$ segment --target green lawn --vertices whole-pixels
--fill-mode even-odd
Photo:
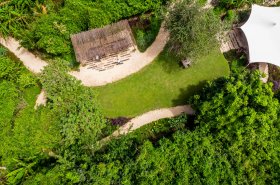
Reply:
[[[117,116],[133,117],[140,114],[154,109],[185,104],[188,98],[201,88],[201,87],[205,81],[214,79],[218,77],[224,76],[229,74],[229,66],[223,55],[217,51],[214,51],[208,55],[198,60],[198,62],[188,69],[183,69],[176,58],[164,51],[154,62],[137,73],[117,82],[101,87],[95,88],[99,96],[98,98],[101,104],[101,107],[106,117],[119,117]]]

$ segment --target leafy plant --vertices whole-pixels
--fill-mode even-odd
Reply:
[[[161,25],[161,21],[160,21],[158,16],[156,15],[150,15],[152,16],[144,17],[145,16],[139,18],[141,19],[135,24],[137,25],[132,26],[132,29],[134,33],[135,38],[138,48],[141,51],[139,52],[144,52],[154,41],[159,31]]]
[[[0,4],[0,34],[4,36],[7,36],[11,34],[17,37],[21,36],[21,33],[23,30],[28,28],[28,24],[32,22],[36,17],[41,15],[42,12],[48,13],[46,12],[47,10],[45,5],[43,4],[47,3],[43,0],[9,0],[7,1],[2,1]]]
[[[3,47],[0,47],[0,56],[5,56],[7,53],[7,49]]]
[[[213,47],[217,47],[218,43],[217,39],[217,35],[221,29],[220,19],[215,15],[211,9],[204,9],[196,3],[190,2],[185,0],[175,4],[173,8],[170,10],[169,15],[166,21],[166,26],[170,33],[170,37],[169,46],[170,50],[174,52],[178,56],[182,59],[188,58],[192,60],[195,60],[202,56],[206,55],[213,50]]]

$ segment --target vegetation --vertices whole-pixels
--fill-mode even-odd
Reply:
[[[55,175],[54,179],[59,178],[63,178],[67,181],[74,182],[80,166],[86,165],[91,153],[98,148],[97,141],[109,134],[113,129],[102,116],[99,110],[92,90],[84,87],[76,80],[66,74],[67,66],[64,61],[54,62],[45,69],[40,78],[43,87],[47,92],[49,102],[47,107],[41,107],[38,111],[34,110],[34,106],[36,97],[39,93],[39,89],[36,83],[37,81],[21,64],[6,57],[1,57],[1,81],[0,85],[1,93],[1,117],[0,121],[1,135],[0,166],[5,166],[8,172],[6,176],[7,182],[11,184],[19,184],[33,175],[53,168],[55,164],[60,164],[50,174]]]
[[[28,176],[32,173],[32,168],[37,168],[38,165],[35,158],[44,158],[45,153],[48,149],[53,147],[57,142],[56,131],[53,127],[53,118],[48,109],[41,108],[37,111],[34,110],[35,100],[40,91],[37,78],[33,75],[18,61],[12,60],[13,56],[7,52],[5,48],[1,47],[0,66],[0,166],[5,166],[7,171],[0,170],[0,184],[4,182],[7,179],[10,184],[15,184],[23,178]],[[14,171],[12,170],[17,169],[13,172],[7,174],[7,172]]]
[[[155,61],[140,72],[118,82],[97,88],[84,87],[80,82],[68,74],[73,53],[70,44],[70,34],[111,23],[130,16],[160,9],[165,0],[97,0],[93,1],[81,0],[12,0],[6,1],[0,0],[0,34],[22,38],[22,43],[30,49],[46,53],[53,59],[40,75],[31,74],[19,61],[4,48],[0,46],[0,184],[176,184],[280,184],[280,138],[279,95],[273,93],[271,83],[265,84],[260,81],[261,74],[257,71],[250,72],[243,66],[244,58],[237,59],[229,55],[233,59],[230,64],[231,75],[224,57],[217,51],[214,39],[218,29],[214,24],[217,20],[212,11],[200,9],[205,0],[190,5],[191,0],[185,0],[174,6],[167,21],[167,26],[171,31],[170,47],[178,53],[177,57],[165,50]],[[197,113],[193,116],[184,115],[154,122],[124,136],[110,140],[105,144],[99,141],[116,129],[105,117],[116,117],[120,116],[131,117],[152,109],[177,105],[190,103]],[[140,48],[144,51],[154,38],[160,26],[158,17],[142,17],[140,24],[133,28]],[[47,93],[47,106],[34,109],[36,98],[42,87]],[[180,68],[179,59],[186,57],[197,60],[189,69]],[[122,124],[127,118],[113,119],[114,124]],[[231,3],[248,3],[248,1],[227,1]],[[101,102],[99,106],[97,96]]]
[[[174,52],[178,56],[182,59],[190,59],[194,61],[199,57],[204,56],[209,54],[213,47],[217,47],[218,44],[217,39],[217,34],[221,29],[221,25],[219,19],[213,12],[211,9],[203,9],[202,6],[189,0],[185,0],[179,2],[175,4],[169,12],[166,22],[167,29],[170,31],[170,40],[169,42],[170,50]]]
[[[246,5],[259,4],[265,2],[262,0],[220,0],[218,4],[218,7],[223,8],[227,10],[240,8]]]
[[[0,23],[1,21],[0,30],[0,35],[9,36],[7,35],[20,36],[23,29],[27,29],[29,24],[37,18],[44,14],[47,14],[48,9],[50,8],[45,5],[47,4],[51,6],[50,1],[46,0],[36,0],[38,1],[30,0],[1,0],[0,3]]]
[[[64,59],[74,64],[75,62],[74,53],[71,44],[70,35],[93,28],[101,27],[119,20],[125,18],[144,13],[150,11],[154,11],[160,8],[163,3],[165,3],[165,0],[158,0],[154,1],[146,0],[106,0],[108,1],[100,0],[95,1],[79,0],[66,0],[62,3],[58,3],[54,1],[41,0],[39,6],[45,11],[37,16],[33,16],[33,11],[28,11],[28,7],[22,7],[26,13],[25,17],[29,18],[31,21],[25,21],[25,26],[17,22],[17,27],[14,29],[20,34],[16,34],[12,29],[7,28],[2,30],[0,28],[0,33],[10,33],[18,37],[22,41],[22,45],[31,50],[39,51],[52,59],[55,57]],[[11,5],[15,10],[10,12],[18,13],[22,9],[18,9]],[[3,10],[3,14],[4,14],[11,9]],[[10,6],[10,3],[6,3],[2,6]],[[11,20],[8,16],[7,21]],[[27,6],[32,8],[32,6]]]
[[[249,8],[250,8],[252,4],[258,4],[262,5],[266,3],[270,3],[268,1],[260,0],[220,0],[217,5],[214,9],[216,9],[214,11],[222,17],[231,22],[234,22],[239,21],[239,23],[242,22],[246,21],[250,12]],[[245,14],[245,18],[244,16]]]
[[[196,64],[187,69],[183,69],[178,59],[171,54],[165,51],[151,64],[139,72],[115,83],[94,89],[98,92],[98,98],[101,104],[101,108],[106,116],[111,117],[116,117],[121,116],[132,117],[154,109],[165,107],[169,107],[184,104],[189,97],[200,90],[205,81],[214,79],[223,76],[227,76],[229,73],[229,68],[227,63],[222,54],[220,54],[217,50],[213,50],[209,55],[200,58]]]
[[[132,26],[132,30],[134,34],[135,39],[139,50],[140,52],[144,52],[154,41],[156,37],[157,36],[161,25],[161,21],[160,20],[159,15],[144,15],[142,16],[141,16],[139,21],[136,22],[136,24]]]
[[[199,94],[194,96],[192,102],[197,111],[196,116],[193,123],[184,117],[162,120],[151,125],[144,127],[140,130],[116,140],[111,141],[108,145],[94,153],[86,166],[80,170],[75,179],[75,183],[94,184],[145,184],[149,183],[176,184],[226,184],[237,183],[260,184],[279,184],[279,119],[278,115],[279,107],[279,101],[274,96],[270,84],[263,84],[259,79],[260,73],[245,73],[238,75],[234,74],[208,83]],[[56,170],[57,166],[50,170],[35,175],[26,182],[32,183],[37,179],[44,180],[47,175],[49,183],[65,184],[70,182],[65,178],[54,179],[54,172],[61,175],[63,168]],[[168,130],[165,126],[172,128],[162,139],[161,134]],[[156,130],[146,135],[141,135],[151,129]]]

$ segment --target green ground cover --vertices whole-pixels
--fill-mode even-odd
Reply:
[[[161,21],[158,15],[154,14],[150,15],[144,15],[140,16],[139,20],[131,26],[137,46],[140,52],[145,52],[146,49],[153,43],[157,36],[160,29],[161,23]]]
[[[229,73],[229,69],[228,64],[223,55],[218,52],[218,50],[215,50],[208,55],[199,59],[198,62],[188,69],[183,69],[180,65],[179,61],[173,56],[165,51],[151,64],[139,72],[115,83],[106,85],[106,86],[95,88],[99,95],[98,99],[101,103],[101,107],[105,115],[109,117],[116,117],[121,116],[132,117],[151,110],[164,107],[168,107],[185,104],[188,98],[200,89],[205,81],[228,75]]]
[[[34,109],[36,99],[41,90],[41,88],[37,76],[28,71],[19,60],[11,53],[7,51],[4,47],[0,46],[0,166],[5,166],[12,171],[14,165],[20,168],[17,178],[20,178],[27,173],[24,168],[24,161],[18,161],[26,157],[29,159],[40,152],[45,148],[49,148],[53,143],[52,141],[57,139],[53,134],[57,132],[51,129],[54,123],[49,109],[46,107],[42,107],[37,110]],[[0,185],[1,183],[1,179],[6,174],[2,171],[0,171]],[[12,177],[9,181],[10,184],[17,184]]]

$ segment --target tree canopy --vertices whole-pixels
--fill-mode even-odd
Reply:
[[[280,184],[280,133],[279,100],[272,91],[272,84],[260,82],[260,72],[250,72],[245,69],[232,65],[232,74],[228,77],[223,77],[207,83],[199,94],[193,96],[189,101],[196,113],[194,116],[182,116],[157,121],[125,136],[113,139],[104,145],[100,140],[110,134],[114,129],[103,116],[98,103],[94,89],[85,87],[77,80],[68,74],[69,68],[67,61],[56,59],[50,62],[39,76],[33,75],[4,48],[0,48],[0,183],[17,184],[212,184]],[[93,27],[98,27],[118,20],[125,17],[156,9],[165,1],[133,0],[88,1],[82,0],[66,0],[62,3],[52,1],[12,0],[0,3],[0,15],[4,15],[6,11],[10,11],[7,17],[1,16],[0,21],[5,22],[0,27],[0,33],[5,34],[18,26],[25,30],[23,42],[31,49],[39,49],[54,56],[69,56],[71,52],[69,34]],[[194,59],[206,53],[216,46],[216,35],[219,30],[219,20],[212,12],[189,0],[184,0],[175,4],[171,9],[166,23],[170,33],[170,46],[180,57]],[[46,91],[48,101],[46,106],[33,110],[36,98],[42,88]],[[35,18],[25,19],[25,16],[36,14],[38,6],[41,13]],[[33,25],[27,26],[31,21]],[[105,6],[108,12],[104,12]]]
[[[156,142],[145,140],[142,145],[137,146],[130,140],[117,140],[115,144],[111,144],[111,148],[106,152],[101,154],[98,159],[98,163],[94,171],[96,175],[94,183],[113,183],[144,184],[154,183],[173,184],[235,184],[239,183],[252,184],[279,184],[279,143],[279,119],[278,115],[279,107],[279,101],[275,98],[271,88],[271,84],[263,84],[259,79],[259,73],[244,73],[240,75],[233,75],[227,78],[219,79],[213,82],[209,82],[202,92],[198,95],[194,96],[192,103],[196,110],[195,125],[194,130],[177,131],[171,137],[163,138]],[[123,150],[116,150],[116,146],[123,147]],[[137,151],[137,153],[130,152]]]
[[[212,9],[206,9],[202,7],[199,3],[187,0],[183,0],[176,3],[171,7],[167,16],[166,25],[167,29],[170,31],[170,35],[169,48],[182,59],[188,58],[194,60],[201,56],[205,55],[211,51],[212,51],[213,47],[217,47],[217,33],[221,30],[221,26],[219,18],[215,15]]]
[[[45,170],[37,169],[30,178],[26,178],[26,183],[45,181],[49,183],[62,184],[80,183],[85,184],[214,184],[279,184],[280,161],[279,118],[279,100],[275,98],[271,88],[271,84],[263,84],[260,80],[260,74],[256,72],[252,73],[245,72],[238,75],[233,74],[229,77],[221,78],[207,84],[201,93],[194,96],[191,102],[196,111],[195,117],[191,119],[185,119],[184,117],[174,118],[155,123],[153,126],[148,126],[118,139],[113,140],[106,145],[93,151],[88,144],[95,139],[88,135],[86,129],[73,129],[75,124],[70,121],[63,122],[63,125],[70,125],[72,132],[62,133],[62,148],[57,151],[60,157],[52,166],[45,166]],[[150,128],[154,132],[149,134],[143,136]],[[64,120],[73,119],[64,117]],[[67,83],[65,80],[60,83]],[[78,123],[83,127],[83,123]],[[77,134],[72,134],[74,130]]]

